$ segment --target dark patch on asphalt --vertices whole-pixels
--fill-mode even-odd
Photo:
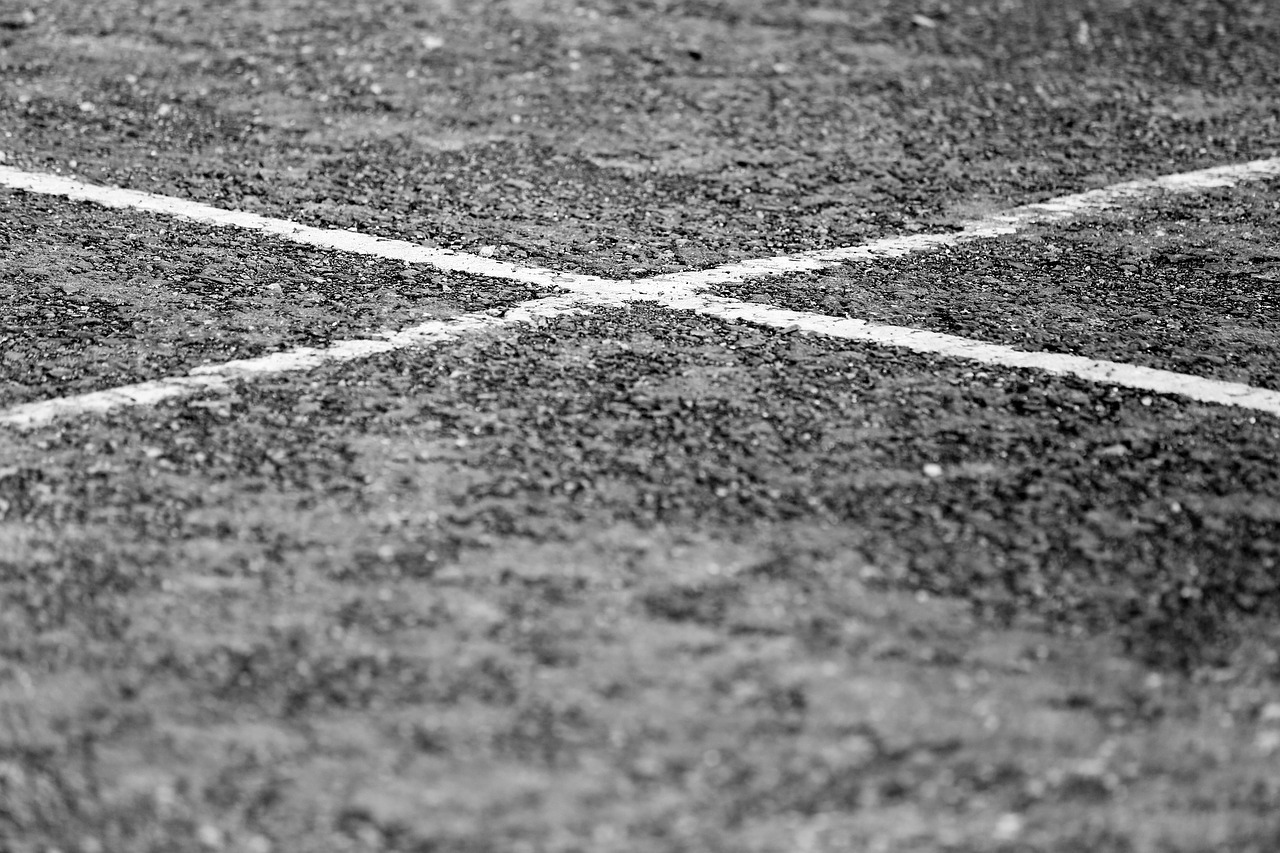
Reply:
[[[7,215],[0,227],[0,305],[0,406],[110,387],[182,373],[203,363],[250,357],[298,346],[322,347],[334,341],[393,331],[424,320],[501,307],[554,292],[549,288],[439,271],[417,265],[307,247],[266,236],[24,193],[0,193]]]
[[[718,294],[790,309],[932,330],[1033,351],[1059,352],[1171,370],[1280,390],[1280,245],[1274,237],[1280,227],[1280,209],[1275,188],[1258,187],[1188,196],[1171,196],[1108,216],[901,258],[848,264],[824,275],[764,279],[711,289]]]
[[[1200,2],[1177,7],[1146,0],[1120,10],[1083,2],[1047,9],[973,2],[936,10],[932,28],[896,8],[770,12],[721,6],[565,12],[493,6],[440,15],[388,5],[313,4],[303,21],[270,8],[230,20],[191,8],[144,15],[127,4],[52,4],[7,62],[15,82],[0,104],[12,136],[2,142],[12,161],[31,168],[76,168],[87,178],[389,236],[467,248],[493,244],[500,257],[618,277],[702,267],[737,259],[845,245],[892,233],[948,227],[972,213],[1119,180],[1274,155],[1275,78],[1266,61],[1280,29],[1278,10]]]

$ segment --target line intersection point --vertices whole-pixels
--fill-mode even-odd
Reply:
[[[198,367],[184,375],[0,409],[0,425],[26,430],[65,417],[157,403],[164,400],[224,388],[232,381],[264,375],[307,370],[328,362],[348,361],[407,347],[431,343],[544,318],[643,301],[670,309],[841,338],[1013,368],[1032,369],[1214,404],[1236,406],[1280,416],[1280,392],[1180,373],[1072,355],[1029,351],[931,331],[781,309],[701,293],[707,286],[827,268],[848,262],[894,257],[1017,232],[1032,225],[1053,223],[1123,205],[1163,192],[1192,192],[1280,176],[1280,157],[1123,183],[1026,205],[970,222],[953,232],[886,238],[858,246],[821,250],[634,280],[616,280],[513,264],[489,258],[343,230],[324,229],[241,211],[228,211],[200,203],[138,191],[92,185],[62,176],[26,172],[0,165],[0,187],[93,202],[106,207],[138,210],[212,225],[256,231],[306,245],[426,265],[433,268],[558,288],[564,294],[521,302],[499,314],[476,312],[448,320],[433,320],[376,338],[340,341],[325,348],[303,347],[254,358]]]

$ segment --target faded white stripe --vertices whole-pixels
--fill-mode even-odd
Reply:
[[[35,428],[58,419],[90,414],[102,414],[118,408],[154,405],[173,397],[189,395],[225,387],[228,380],[223,376],[214,374],[207,376],[192,376],[172,377],[94,392],[17,405],[0,413],[0,424],[19,429]]]

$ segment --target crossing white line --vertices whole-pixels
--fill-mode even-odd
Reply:
[[[272,235],[292,242],[350,253],[427,265],[437,269],[545,286],[571,287],[575,285],[590,288],[609,281],[600,277],[558,272],[543,268],[522,266],[486,257],[339,229],[324,229],[243,211],[225,210],[194,201],[121,188],[93,185],[63,176],[22,171],[12,167],[0,166],[0,186],[41,194],[91,202],[108,208],[137,210],[220,227],[232,227]]]
[[[780,309],[759,304],[699,294],[663,300],[664,307],[687,310],[721,319],[730,319],[781,328],[792,328],[830,337],[896,347],[1004,367],[1032,369],[1058,375],[1070,375],[1093,382],[1182,397],[1204,403],[1241,407],[1280,416],[1280,392],[1237,383],[1199,377],[1187,374],[1067,354],[1019,350],[1006,345],[988,343],[958,336],[924,330]]]
[[[226,211],[201,203],[131,190],[90,185],[66,177],[31,173],[0,165],[0,186],[92,202],[108,207],[140,210],[220,226],[238,227],[313,246],[428,265],[438,269],[559,288],[567,294],[517,303],[500,316],[483,311],[444,321],[429,321],[380,338],[341,341],[323,349],[305,348],[193,369],[190,374],[85,394],[30,403],[0,410],[0,424],[25,430],[73,415],[105,412],[119,407],[151,405],[163,400],[225,387],[231,381],[259,375],[308,370],[327,362],[348,361],[414,345],[436,342],[545,317],[638,301],[772,327],[795,327],[821,335],[903,348],[1006,367],[1027,368],[1222,405],[1229,405],[1280,415],[1280,393],[1246,385],[1108,361],[1054,353],[1032,352],[936,332],[775,308],[702,294],[705,287],[760,277],[817,270],[848,262],[903,255],[1016,232],[1031,225],[1057,222],[1165,192],[1191,192],[1280,176],[1280,157],[1128,182],[1019,207],[968,223],[953,232],[888,238],[857,246],[795,254],[631,281],[621,281],[518,265],[479,256],[341,230],[323,229],[240,211]]]
[[[1012,234],[1033,225],[1048,224],[1110,209],[1163,192],[1180,193],[1232,186],[1247,182],[1280,177],[1280,157],[1128,182],[1021,206],[962,224],[956,231],[884,238],[860,245],[748,261],[701,270],[658,276],[645,280],[650,284],[699,288],[763,277],[818,270],[849,262],[900,257],[913,253],[951,246],[965,242]]]
[[[1029,226],[1066,220],[1083,214],[1105,210],[1161,192],[1192,192],[1280,176],[1280,157],[1126,182],[1015,208],[963,224],[954,232],[889,237],[856,246],[806,252],[642,279],[644,286],[670,293],[672,289],[697,288],[795,272],[814,271],[853,261],[896,257],[974,240],[1015,233]],[[594,293],[618,283],[598,276],[558,272],[543,268],[518,265],[486,257],[338,229],[323,229],[242,211],[230,211],[193,201],[127,189],[91,185],[63,176],[28,172],[0,165],[0,186],[97,203],[105,207],[134,209],[217,226],[229,226],[264,233],[311,246],[426,265],[442,270],[557,287],[572,292]]]
[[[446,320],[431,320],[379,338],[345,340],[324,348],[301,347],[250,359],[241,359],[194,368],[188,374],[82,394],[22,404],[0,411],[0,424],[18,429],[32,429],[62,418],[87,414],[101,414],[120,408],[155,405],[165,400],[225,389],[234,381],[267,375],[310,370],[329,362],[351,361],[408,347],[440,342],[520,323],[527,323],[539,317],[550,318],[585,309],[579,297],[550,296],[515,304],[499,315],[487,311],[470,313]],[[592,304],[609,304],[603,296]]]

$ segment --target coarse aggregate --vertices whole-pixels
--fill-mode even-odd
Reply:
[[[1067,850],[1140,844],[1265,851],[1276,837],[1280,672],[1277,645],[1280,422],[1074,382],[639,308],[542,323],[531,329],[242,385],[227,394],[53,426],[7,440],[1,489],[12,749],[7,828],[61,846],[89,838],[106,849],[153,850],[177,844],[272,849],[786,850],[803,834],[819,849]]]
[[[952,225],[973,213],[1121,180],[1273,155],[1279,145],[1273,46],[1280,37],[1280,11],[1269,3],[1088,0],[1066,4],[972,0],[913,9],[881,0],[765,8],[761,4],[453,3],[341,2],[202,4],[50,1],[33,24],[10,35],[2,66],[11,83],[0,95],[1,150],[15,164],[337,227],[461,248],[494,245],[500,257],[614,276],[709,266],[735,259],[856,243],[875,236]]]
[[[641,307],[578,316],[248,383],[156,406],[0,432],[0,850],[28,853],[354,853],[358,851],[1064,853],[1271,853],[1280,848],[1280,421],[1242,410]],[[1261,0],[803,0],[497,0],[485,3],[385,0],[0,0],[0,160],[5,164],[618,280],[948,227],[1012,206],[1121,181],[1280,155],[1280,6]],[[0,391],[6,404],[179,372],[201,362],[373,333],[426,318],[503,306],[541,292],[292,246],[264,237],[0,191]],[[731,291],[736,295],[1273,386],[1274,184],[1167,199],[1014,238]]]
[[[323,346],[334,341],[393,331],[423,320],[500,307],[553,293],[554,289],[490,279],[296,245],[275,238],[31,194],[0,192],[0,201],[9,213],[0,227],[0,407],[180,374],[200,364],[250,357],[299,346]]]
[[[790,309],[938,331],[1034,351],[1063,352],[1276,389],[1280,387],[1280,187],[1272,183],[1184,197],[1173,195],[1103,215],[903,258],[850,263],[820,275],[795,275],[713,287],[713,293]]]

